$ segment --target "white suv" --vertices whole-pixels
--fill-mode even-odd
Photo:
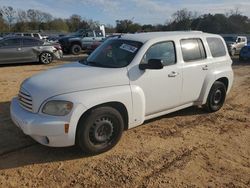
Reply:
[[[31,77],[22,83],[18,97],[13,99],[11,105],[11,116],[16,125],[22,129],[25,134],[29,135],[43,145],[60,147],[78,144],[83,151],[90,153],[101,153],[113,147],[119,140],[124,130],[140,125],[146,120],[194,105],[202,105],[211,113],[221,108],[233,82],[233,72],[231,67],[232,61],[226,49],[226,44],[220,36],[196,31],[197,32],[163,32],[132,34],[123,35],[107,40],[99,47],[85,60],[62,66]]]

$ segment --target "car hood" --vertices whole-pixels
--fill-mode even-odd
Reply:
[[[59,41],[61,40],[62,41],[73,40],[80,39],[80,37],[78,36],[71,35],[73,36],[65,36],[60,38]]]
[[[127,74],[127,68],[104,68],[87,66],[76,62],[69,64],[49,70],[33,76],[27,79],[23,82],[21,87],[25,90],[32,96],[33,102],[33,107],[34,111],[38,111],[39,107],[43,101],[54,96],[74,92],[95,89],[106,87],[125,85],[129,84],[129,80]]]

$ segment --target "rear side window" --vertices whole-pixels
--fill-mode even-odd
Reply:
[[[96,37],[103,37],[103,33],[100,31],[96,31]]]
[[[208,38],[207,39],[208,45],[210,50],[213,57],[221,57],[226,55],[226,50],[224,45],[221,39],[220,38],[210,37]]]
[[[181,42],[181,46],[183,58],[185,62],[189,62],[194,61],[201,60],[206,58],[206,54],[203,43],[202,43],[201,39],[182,39]]]
[[[23,46],[38,46],[42,45],[42,41],[35,39],[25,39],[24,37],[23,42]]]

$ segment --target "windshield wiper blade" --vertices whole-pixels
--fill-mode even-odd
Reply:
[[[108,65],[102,64],[98,62],[84,60],[80,60],[82,61],[79,61],[79,63],[86,65],[98,67],[109,68],[115,68],[115,66],[111,66],[110,64],[110,66]]]

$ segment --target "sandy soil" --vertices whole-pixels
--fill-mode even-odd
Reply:
[[[34,74],[66,62],[58,62],[50,66],[32,64],[24,65],[0,66],[0,187],[127,187],[250,187],[250,63],[238,64],[234,65],[235,79],[233,87],[223,108],[218,112],[211,114],[206,113],[200,109],[193,107],[149,121],[137,128],[125,132],[119,144],[112,150],[103,154],[95,156],[87,156],[81,153],[76,147],[64,148],[49,148],[36,143],[30,138],[22,133],[10,120],[9,107],[11,98],[18,93],[20,83],[26,78]]]

